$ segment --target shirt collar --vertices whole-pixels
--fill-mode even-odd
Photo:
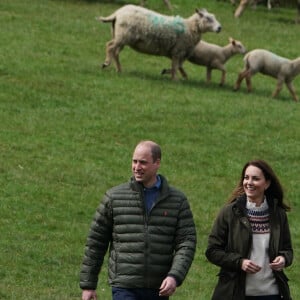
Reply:
[[[146,190],[159,189],[161,186],[161,179],[159,175],[157,175],[156,178],[156,183],[152,186],[148,188],[145,187]]]

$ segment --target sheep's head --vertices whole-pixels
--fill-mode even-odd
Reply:
[[[206,9],[202,8],[203,9],[197,9],[196,7],[196,12],[200,19],[200,23],[199,23],[201,31],[202,32],[215,32],[219,33],[220,32],[222,28],[220,23],[219,22],[215,17],[214,14],[209,13]]]
[[[233,53],[237,53],[244,54],[246,53],[246,49],[244,45],[241,42],[230,37],[229,40],[230,45],[231,43]]]

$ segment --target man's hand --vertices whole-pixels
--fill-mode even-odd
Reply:
[[[169,276],[163,280],[163,281],[160,287],[159,296],[171,296],[175,291],[177,286],[176,281],[173,277]]]
[[[97,300],[97,295],[95,290],[83,290],[82,293],[82,300]]]

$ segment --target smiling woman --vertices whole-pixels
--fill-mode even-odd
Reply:
[[[245,171],[243,183],[244,190],[248,200],[251,202],[253,202],[256,206],[260,206],[264,200],[265,196],[264,194],[266,189],[268,188],[270,184],[270,180],[267,180],[264,175],[261,169],[255,166],[251,165],[249,165],[246,169]]]
[[[292,264],[293,258],[293,252],[289,227],[286,214],[289,206],[283,203],[283,193],[281,185],[273,170],[265,161],[259,160],[247,162],[243,168],[239,182],[230,199],[230,203],[223,207],[216,219],[210,234],[206,254],[209,261],[220,267],[219,280],[213,294],[212,299],[216,300],[221,298],[229,300],[234,299],[248,299],[291,300],[290,293],[286,277],[282,269]]]

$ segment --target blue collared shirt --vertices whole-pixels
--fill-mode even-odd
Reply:
[[[158,194],[161,186],[161,179],[159,175],[156,176],[157,180],[155,184],[152,187],[148,188],[144,187],[144,196],[146,209],[148,214],[149,214],[157,199]]]

